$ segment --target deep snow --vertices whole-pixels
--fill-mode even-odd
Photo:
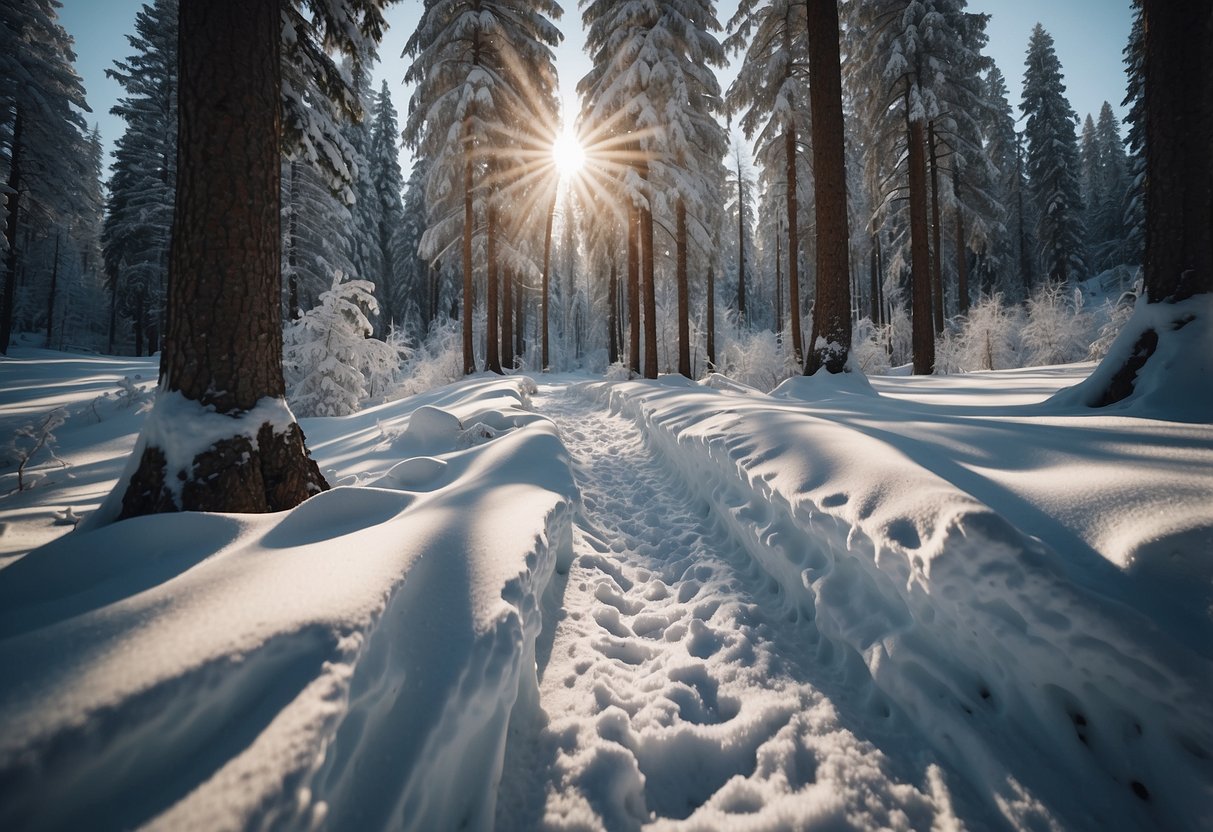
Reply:
[[[337,489],[281,515],[175,515],[139,519],[67,536],[21,558],[25,551],[70,529],[64,515],[92,512],[118,477],[144,416],[138,394],[94,400],[126,375],[155,375],[149,362],[23,350],[0,364],[0,427],[7,432],[58,405],[69,415],[56,437],[65,468],[42,459],[36,488],[0,499],[7,567],[0,570],[0,828],[300,828],[701,829],[1206,828],[1213,823],[1213,431],[1186,411],[1173,422],[1159,397],[1095,415],[1059,391],[1089,374],[1088,364],[932,378],[791,379],[770,396],[723,378],[612,383],[572,378],[480,377],[344,418],[302,420],[311,449]]]

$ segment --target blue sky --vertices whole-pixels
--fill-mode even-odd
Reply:
[[[1034,24],[1040,21],[1055,39],[1071,104],[1080,116],[1097,115],[1103,101],[1108,99],[1121,117],[1125,82],[1121,52],[1127,40],[1131,19],[1129,0],[970,0],[970,11],[990,13],[988,54],[994,59],[1008,80],[1013,106],[1017,107],[1027,40]],[[124,35],[130,31],[142,0],[62,0],[61,21],[76,41],[77,67],[84,80],[92,113],[88,121],[100,123],[103,139],[110,148],[124,127],[121,121],[107,112],[122,92],[118,85],[104,76],[105,69],[131,52]],[[381,60],[374,84],[387,77],[398,111],[406,112],[409,92],[402,82],[405,64],[399,55],[420,14],[422,0],[400,0],[386,11],[391,27],[380,50]],[[573,101],[573,86],[589,66],[581,52],[582,40],[575,0],[565,0],[566,15],[559,25],[567,36],[557,55],[566,100]],[[725,0],[717,4],[721,21],[726,21],[736,8],[737,0]],[[722,72],[722,83],[728,84],[734,73]]]

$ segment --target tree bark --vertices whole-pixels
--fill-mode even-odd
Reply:
[[[641,244],[643,252],[643,287],[644,365],[644,377],[652,379],[658,378],[658,366],[655,289],[655,265],[653,217],[648,201],[640,208],[641,228]]]
[[[463,318],[462,325],[464,370],[465,376],[476,372],[473,325],[474,299],[472,245],[474,216],[473,205],[473,191],[472,138],[470,119],[465,120],[464,131],[465,154],[463,182],[464,190],[464,219],[462,244],[463,298]]]
[[[17,238],[20,218],[23,150],[23,117],[21,105],[17,103],[15,110],[8,181],[8,215],[6,219],[5,235],[8,247],[6,255],[6,270],[2,302],[0,306],[0,354],[7,355],[12,332],[14,309],[18,253]]]
[[[781,342],[784,325],[784,313],[783,298],[784,294],[781,245],[782,229],[777,227],[774,237],[776,279],[775,284],[775,329],[777,341]]]
[[[550,289],[550,272],[552,235],[557,195],[554,190],[547,214],[545,229],[542,282],[541,315],[541,358],[542,370],[546,372],[550,369],[549,348],[549,311],[551,294]]]
[[[501,359],[503,367],[511,370],[515,368],[516,364],[514,348],[514,331],[513,327],[515,295],[514,287],[515,279],[515,274],[512,268],[507,267],[503,271],[501,313],[501,346],[502,354]]]
[[[816,287],[811,344],[804,371],[810,375],[823,368],[831,374],[847,371],[852,334],[848,220],[843,115],[841,93],[838,10],[836,0],[808,0],[807,11],[812,152],[815,194],[816,244]]]
[[[639,210],[633,202],[628,205],[628,235],[627,239],[628,253],[628,283],[627,287],[629,331],[629,370],[636,375],[640,375],[640,335],[641,331],[640,308],[640,272],[639,233],[640,219]]]
[[[691,377],[690,347],[690,328],[689,292],[687,268],[687,222],[685,201],[679,199],[676,206],[677,238],[677,259],[676,274],[678,301],[678,372],[689,378]]]
[[[619,309],[618,286],[618,273],[617,264],[613,253],[610,260],[610,266],[608,286],[608,319],[609,341],[609,363],[613,365],[619,361],[619,348],[618,327]]]
[[[715,331],[715,282],[714,267],[709,265],[706,304],[706,358],[709,371],[715,371],[717,363],[716,358]]]
[[[52,269],[48,298],[47,311],[46,348],[53,349],[54,318],[59,268],[61,233],[56,233]]]
[[[788,273],[789,315],[794,359],[798,366],[803,358],[798,260],[799,245],[796,158],[796,136],[795,129],[790,123],[785,133],[785,153],[787,189],[786,194],[786,207],[788,223]]]
[[[912,336],[913,370],[915,374],[933,374],[935,361],[930,276],[927,207],[926,143],[923,122],[911,119],[908,124],[909,160],[909,183],[911,251],[912,315]]]
[[[740,154],[737,159],[738,215],[738,266],[737,297],[738,319],[740,324],[744,324],[746,317],[746,289],[745,266],[745,224],[744,219],[745,191]]]
[[[966,315],[969,310],[969,289],[967,251],[967,245],[965,241],[965,229],[963,213],[960,201],[960,180],[958,168],[953,164],[952,176],[953,180],[953,192],[956,200],[955,217],[956,256],[958,310],[960,315]]]
[[[308,455],[298,423],[241,426],[238,420],[265,399],[283,399],[280,254],[281,149],[280,10],[278,0],[181,0],[180,11],[178,176],[171,248],[168,335],[161,359],[161,399],[174,393],[212,412],[208,418],[233,418],[233,434],[197,454],[186,471],[167,470],[166,453],[149,438],[122,500],[121,517],[176,510],[260,512],[289,509],[327,486],[315,462]],[[172,431],[175,426],[160,420],[159,430]],[[179,503],[169,482],[180,483]],[[241,435],[251,427],[256,436]]]
[[[931,193],[931,277],[934,326],[936,332],[942,332],[944,327],[944,297],[942,273],[941,214],[939,194],[937,147],[933,121],[928,126],[928,135]]]
[[[490,195],[486,209],[487,265],[486,318],[486,370],[499,374],[502,372],[499,344],[500,339],[499,322],[499,284],[500,272],[497,254],[497,227],[496,208]]]
[[[1213,152],[1213,73],[1213,3],[1143,0],[1146,188],[1144,279],[1148,303],[1168,305],[1213,292]],[[1140,335],[1129,358],[1115,372],[1109,384],[1093,404],[1103,406],[1123,400],[1134,392],[1139,374],[1152,359],[1162,340],[1177,337],[1177,331],[1189,326],[1210,327],[1210,321],[1177,312],[1168,326],[1147,329]],[[1182,378],[1176,384],[1188,383],[1190,378]]]

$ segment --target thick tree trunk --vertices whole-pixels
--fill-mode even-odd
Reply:
[[[939,191],[937,147],[933,121],[928,126],[928,137],[931,192],[931,227],[932,231],[931,258],[931,273],[932,297],[935,332],[942,332],[944,327],[944,297],[942,273],[941,214]]]
[[[958,308],[959,314],[966,315],[969,309],[969,290],[967,248],[963,213],[960,202],[960,181],[958,168],[954,164],[952,173],[953,185],[953,192],[956,200],[955,217],[956,257]]]
[[[523,282],[517,280],[515,290],[515,324],[514,328],[515,344],[515,356],[525,356],[526,346],[525,332],[527,307],[529,291]]]
[[[280,247],[280,54],[281,28],[279,0],[181,0],[180,11],[178,179],[171,248],[167,345],[161,357],[161,391],[150,421],[160,432],[189,431],[190,425],[171,422],[156,413],[178,397],[195,404],[199,419],[232,419],[232,435],[198,452],[185,470],[171,470],[156,433],[144,433],[142,456],[123,497],[121,517],[173,510],[260,512],[289,509],[328,486],[307,453],[302,432],[294,420],[240,424],[258,404],[266,404],[281,417],[289,414],[283,401]]]
[[[881,322],[880,317],[879,284],[878,241],[877,235],[872,235],[869,270],[869,284],[870,298],[869,317],[873,324],[879,326]]]
[[[715,282],[714,267],[709,265],[706,304],[706,358],[709,371],[715,371],[717,363],[716,358],[715,329]]]
[[[550,369],[549,348],[549,311],[551,294],[550,287],[551,248],[554,217],[557,195],[553,192],[547,215],[545,229],[543,262],[541,310],[541,358],[542,370],[546,372]]]
[[[783,230],[777,227],[774,237],[775,259],[775,271],[776,275],[775,286],[775,329],[777,341],[781,343],[784,326],[784,304],[783,299],[784,295],[781,239]]]
[[[609,341],[609,363],[613,365],[619,361],[619,346],[618,329],[619,309],[618,286],[618,273],[617,264],[613,253],[610,260],[610,266],[608,286],[608,319]]]
[[[640,300],[640,268],[639,239],[640,213],[634,202],[628,205],[628,227],[627,244],[628,268],[627,285],[629,332],[629,370],[636,375],[640,375],[640,345],[641,341]]]
[[[910,226],[911,237],[912,331],[913,370],[915,374],[933,374],[935,361],[929,260],[926,153],[925,129],[922,121],[912,120],[908,122]]]
[[[502,364],[505,369],[514,369],[516,365],[514,346],[514,332],[513,327],[515,295],[514,287],[515,277],[513,269],[507,267],[503,271],[501,313],[501,336]]]
[[[1147,300],[1152,304],[1169,305],[1213,292],[1213,151],[1213,58],[1213,4],[1206,0],[1179,3],[1173,0],[1143,0],[1145,43],[1144,88],[1146,141],[1145,235],[1144,278]],[[1177,312],[1168,326],[1146,329],[1139,337],[1132,352],[1094,404],[1101,407],[1122,400],[1134,392],[1138,375],[1148,365],[1163,339],[1174,338],[1179,330],[1189,326],[1210,327],[1210,321]],[[1190,377],[1178,379],[1177,384],[1190,383]]]
[[[0,305],[0,354],[7,355],[12,334],[18,254],[17,238],[20,219],[23,149],[23,120],[22,107],[18,104],[15,109],[14,123],[11,141],[11,153],[9,169],[7,199],[8,214],[6,219],[5,234],[7,244],[5,278],[2,301]]]
[[[643,275],[642,299],[643,303],[644,349],[644,377],[652,379],[658,378],[658,368],[655,286],[655,262],[653,216],[647,202],[640,208]]]
[[[500,272],[497,254],[497,226],[496,209],[490,198],[486,211],[487,265],[486,319],[486,371],[502,374],[499,345],[500,338],[499,325],[499,282]]]
[[[809,73],[816,230],[816,287],[811,344],[805,367],[805,374],[812,374],[823,368],[830,373],[846,372],[852,335],[847,198],[840,68],[838,11],[836,0],[808,0],[807,25],[809,40]]]
[[[676,274],[678,301],[678,372],[689,378],[691,377],[690,347],[690,327],[689,293],[687,267],[687,222],[685,202],[679,198],[676,208],[677,220],[677,257]]]
[[[745,195],[740,156],[737,161],[738,205],[738,260],[737,301],[738,317],[739,323],[744,324],[746,320],[746,288],[745,265],[745,228],[744,215]]]
[[[473,325],[474,299],[472,250],[474,213],[473,208],[473,172],[471,144],[473,140],[469,119],[465,123],[464,129],[465,155],[463,180],[464,218],[462,245],[463,297],[462,324],[464,373],[469,375],[476,372]]]
[[[798,254],[799,250],[796,156],[796,139],[795,128],[789,124],[785,133],[785,153],[787,189],[786,196],[786,206],[788,225],[788,273],[789,315],[794,359],[799,366],[804,353],[802,341]]]
[[[289,186],[289,197],[290,201],[287,239],[288,263],[288,321],[294,321],[300,316],[298,286],[297,259],[298,236],[297,231],[297,208],[298,204],[296,190],[298,182],[298,161],[292,160],[289,166],[290,181]]]
[[[61,233],[57,233],[55,242],[51,277],[49,289],[47,308],[46,349],[53,349],[53,339],[55,307],[59,268]]]

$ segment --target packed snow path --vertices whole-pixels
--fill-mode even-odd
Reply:
[[[837,649],[757,565],[674,466],[663,463],[636,423],[567,387],[542,386],[533,405],[556,422],[572,459],[583,503],[573,531],[573,559],[566,575],[556,575],[545,602],[545,626],[538,649],[540,708],[521,709],[511,730],[497,812],[497,829],[645,829],[938,828],[985,826],[989,818],[963,795],[963,780],[942,766],[928,743],[872,684],[867,669],[853,652]]]

